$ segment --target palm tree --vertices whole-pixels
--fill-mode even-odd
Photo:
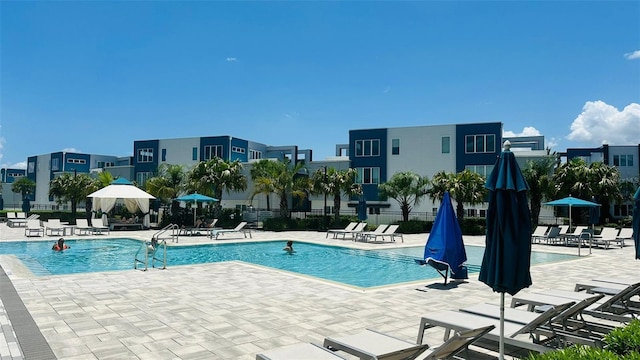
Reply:
[[[216,217],[219,217],[221,213],[221,204],[223,192],[229,193],[239,191],[245,191],[247,187],[247,181],[246,176],[242,173],[243,165],[237,160],[233,161],[223,160],[217,157],[215,157],[209,160],[200,162],[188,173],[185,188],[188,192],[197,192],[201,194],[216,197],[219,201],[214,204],[214,212]]]
[[[423,197],[428,194],[429,179],[418,175],[412,172],[408,171],[395,173],[387,182],[378,186],[379,194],[380,198],[392,198],[398,202],[402,211],[403,221],[408,221],[410,213],[414,206],[418,205]]]
[[[554,153],[543,158],[527,162],[525,167],[522,172],[530,188],[528,193],[530,204],[531,213],[532,229],[535,229],[538,224],[540,212],[543,200],[552,200],[554,190],[553,171],[557,162],[557,158]]]
[[[72,218],[75,223],[77,209],[77,204],[86,199],[88,195],[98,189],[97,183],[87,174],[76,174],[64,173],[50,181],[49,189],[49,196],[55,197],[59,205],[70,201],[71,205]]]
[[[429,192],[430,196],[435,199],[442,200],[445,191],[449,192],[451,196],[456,202],[456,214],[459,222],[462,224],[464,217],[464,204],[476,205],[485,202],[486,190],[484,186],[485,182],[485,178],[478,174],[467,169],[465,170],[456,174],[448,173],[442,171],[435,174],[431,182],[432,188]]]
[[[254,190],[251,196],[251,201],[253,201],[254,197],[259,194],[264,194],[266,197],[266,202],[267,210],[271,211],[270,202],[270,194],[277,192],[276,191],[275,180],[277,177],[280,170],[280,165],[275,161],[264,159],[253,164],[253,165],[250,171],[250,175],[254,184]]]
[[[621,188],[620,175],[619,171],[616,167],[610,166],[600,162],[590,164],[588,173],[592,184],[592,195],[597,194],[597,200],[602,203],[603,210],[600,215],[606,214],[610,214],[610,205],[611,201],[620,203],[623,199]]]
[[[106,171],[101,171],[98,175],[97,179],[98,183],[98,186],[101,188],[108,186],[115,180],[113,176],[110,172]]]
[[[334,168],[327,168],[325,173],[324,169],[319,169],[314,172],[312,176],[312,193],[329,195],[333,196],[334,210],[334,223],[338,224],[340,217],[341,199],[343,194],[348,197],[362,194],[362,189],[361,185],[356,183],[357,170],[351,168],[344,170],[337,170]]]
[[[252,176],[256,176],[255,180],[261,188],[257,189],[262,193],[271,192],[275,193],[279,198],[279,202],[280,216],[286,218],[290,217],[288,197],[292,196],[302,199],[306,198],[309,187],[308,177],[298,175],[304,168],[304,164],[301,162],[293,166],[288,158],[283,161],[269,161],[271,164],[263,163],[258,168]]]
[[[186,176],[184,169],[181,165],[165,164],[161,164],[158,168],[158,172],[157,176],[147,179],[145,186],[146,191],[160,200],[162,204],[168,204],[180,194],[183,189]],[[177,209],[179,206],[179,202],[172,202],[171,214],[177,213]]]
[[[13,183],[11,188],[14,193],[21,193],[23,201],[28,195],[33,193],[36,187],[36,183],[30,179],[26,177],[21,177]]]

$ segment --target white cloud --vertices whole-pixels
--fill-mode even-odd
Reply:
[[[626,59],[630,60],[639,59],[640,59],[640,50],[637,50],[631,53],[627,53],[624,55]]]
[[[628,104],[621,112],[615,107],[599,100],[586,102],[581,113],[573,121],[571,125],[571,132],[566,138],[570,140],[581,141],[593,146],[597,146],[606,143],[616,145],[630,145],[639,143],[640,135],[640,104],[636,103]]]
[[[28,162],[24,161],[22,162],[21,162],[6,166],[7,168],[16,169],[26,169],[27,167],[27,163]]]
[[[74,148],[65,148],[61,150],[62,152],[71,153],[80,153],[82,152]]]
[[[228,62],[233,62],[237,61],[237,58],[233,57],[227,57],[226,60]]]
[[[511,137],[532,136],[540,136],[541,134],[536,128],[532,127],[524,127],[521,133],[515,133],[512,131],[504,131],[503,134],[504,137]]]

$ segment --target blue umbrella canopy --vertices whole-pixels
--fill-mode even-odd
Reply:
[[[453,208],[449,193],[445,191],[442,202],[435,219],[426,244],[424,254],[424,261],[440,271],[443,269],[450,271],[453,279],[468,279],[466,270],[463,265],[467,260],[466,252],[463,241],[462,232]]]
[[[640,186],[634,196],[633,220],[633,225],[632,223],[633,231],[633,236],[636,252],[636,259],[640,259]]]
[[[367,220],[368,217],[367,212],[367,207],[366,200],[364,196],[360,196],[360,198],[357,207],[358,217],[359,221],[363,221]]]
[[[571,229],[571,218],[572,220],[571,211],[572,207],[596,207],[601,206],[594,202],[584,200],[570,196],[564,198],[551,201],[544,204],[544,205],[557,206],[567,206],[569,210],[569,229]]]
[[[493,170],[487,179],[485,186],[490,192],[489,197],[489,203],[486,220],[486,246],[479,276],[479,280],[491,287],[494,291],[513,295],[532,284],[530,273],[531,231],[531,219],[527,199],[528,185],[516,161],[514,154],[507,149],[500,154]]]
[[[196,193],[186,195],[176,198],[177,201],[194,202],[213,202],[218,201],[218,199],[204,195]]]

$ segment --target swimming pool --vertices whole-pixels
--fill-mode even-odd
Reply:
[[[330,246],[299,242],[295,243],[295,253],[291,254],[281,251],[286,241],[269,241],[265,242],[232,243],[167,247],[167,266],[186,265],[239,260],[250,263],[293,272],[345,284],[366,288],[436,278],[440,276],[430,266],[418,266],[414,260],[423,256],[424,246],[374,250],[361,250],[335,246]],[[36,276],[40,276],[123,270],[132,270],[135,255],[141,245],[140,241],[123,238],[110,239],[82,240],[66,240],[71,249],[61,252],[52,251],[50,242],[34,241],[4,242],[0,248],[0,254],[13,254],[23,262]],[[481,265],[484,247],[466,246],[469,273],[478,272]],[[567,260],[577,258],[577,256],[551,253],[532,252],[532,264]]]

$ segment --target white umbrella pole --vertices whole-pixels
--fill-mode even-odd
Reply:
[[[504,360],[504,292],[501,292],[500,317],[500,331],[499,352],[499,358],[500,360]]]

